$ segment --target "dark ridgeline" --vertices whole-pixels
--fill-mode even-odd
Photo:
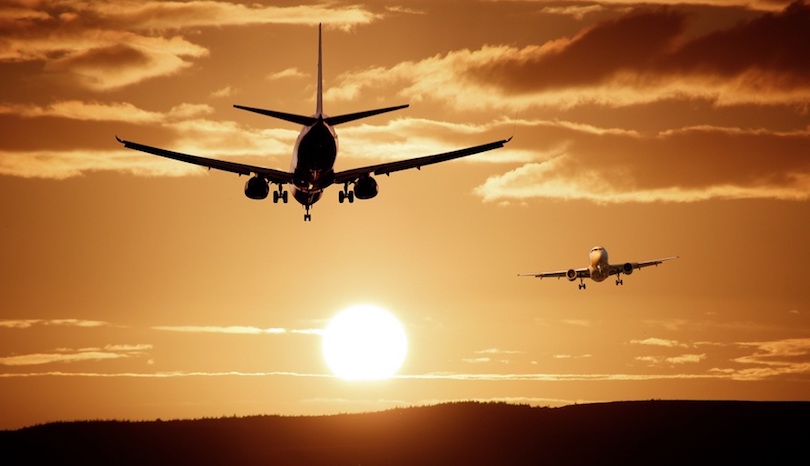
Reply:
[[[362,414],[308,417],[266,416],[192,420],[134,422],[100,421],[50,423],[12,431],[0,431],[0,462],[5,465],[50,464],[105,465],[462,465],[680,464],[803,464],[808,460],[810,402],[678,401],[635,401],[543,408],[497,403],[463,402]]]

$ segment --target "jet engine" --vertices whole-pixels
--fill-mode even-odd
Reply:
[[[264,199],[268,196],[270,188],[269,187],[269,183],[262,177],[255,176],[251,178],[246,182],[244,191],[246,196],[251,199],[258,200]]]
[[[632,274],[633,270],[633,265],[630,263],[624,263],[622,267],[622,273],[628,275]]]
[[[358,179],[355,183],[354,189],[353,189],[355,197],[359,199],[370,199],[374,197],[378,194],[378,185],[375,179],[370,176],[365,176]]]
[[[576,270],[572,269],[569,269],[566,273],[566,277],[569,281],[573,281],[577,279],[577,274]]]

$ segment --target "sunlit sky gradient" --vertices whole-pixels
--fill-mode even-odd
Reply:
[[[71,419],[143,419],[262,414],[325,414],[474,399],[546,405],[653,398],[778,400],[810,400],[810,291],[806,284],[810,231],[810,3],[773,0],[619,1],[375,1],[302,5],[295,2],[168,2],[4,0],[0,19],[0,429]],[[318,22],[324,22],[325,111],[332,115],[409,102],[409,109],[340,126],[339,169],[428,154],[514,137],[504,149],[380,178],[380,195],[372,200],[339,205],[335,186],[314,206],[312,223],[304,223],[302,206],[246,199],[243,178],[123,149],[113,136],[190,153],[286,169],[300,127],[234,109],[233,103],[304,114],[314,112]],[[332,376],[320,354],[321,331],[338,311],[362,302],[384,307],[404,322],[410,351],[397,379],[348,383]],[[680,259],[627,276],[623,285],[589,283],[585,292],[565,280],[518,278],[516,274],[585,266],[590,247],[604,245],[615,263],[679,255]]]

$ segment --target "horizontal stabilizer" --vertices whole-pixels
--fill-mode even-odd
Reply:
[[[371,110],[348,114],[328,117],[323,120],[328,124],[332,126],[356,120],[372,116],[405,108],[409,106],[408,104],[379,109]]]
[[[287,113],[244,106],[238,105],[234,105],[235,108],[257,113],[291,122],[300,124],[304,126],[313,126],[318,120],[317,118],[310,116],[306,116]]]

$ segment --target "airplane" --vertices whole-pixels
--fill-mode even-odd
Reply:
[[[629,262],[622,264],[609,264],[608,259],[608,252],[604,247],[596,246],[591,249],[589,253],[589,259],[590,265],[584,268],[572,269],[550,272],[517,274],[520,276],[531,276],[537,278],[544,278],[555,277],[557,278],[566,277],[570,282],[580,278],[579,289],[585,289],[586,285],[584,279],[589,278],[596,282],[604,281],[608,277],[612,275],[616,275],[616,285],[624,285],[620,274],[630,275],[635,269],[639,269],[650,266],[656,266],[665,261],[673,260],[678,258],[678,256],[640,262]]]
[[[288,202],[288,192],[282,187],[286,184],[292,185],[293,198],[307,209],[303,221],[311,221],[310,209],[321,197],[324,190],[331,185],[344,185],[338,196],[339,202],[370,199],[378,195],[378,185],[372,175],[389,175],[394,172],[430,165],[503,147],[512,138],[438,154],[356,168],[335,172],[333,167],[338,153],[338,138],[333,126],[380,114],[406,108],[408,104],[329,117],[323,111],[322,46],[321,24],[318,26],[318,53],[316,111],[311,117],[239,105],[234,105],[235,108],[303,125],[294,146],[289,171],[285,171],[181,153],[120,139],[116,134],[116,140],[126,148],[219,170],[250,176],[243,191],[248,198],[258,200],[268,198],[271,183],[279,188],[273,192],[273,203]]]

